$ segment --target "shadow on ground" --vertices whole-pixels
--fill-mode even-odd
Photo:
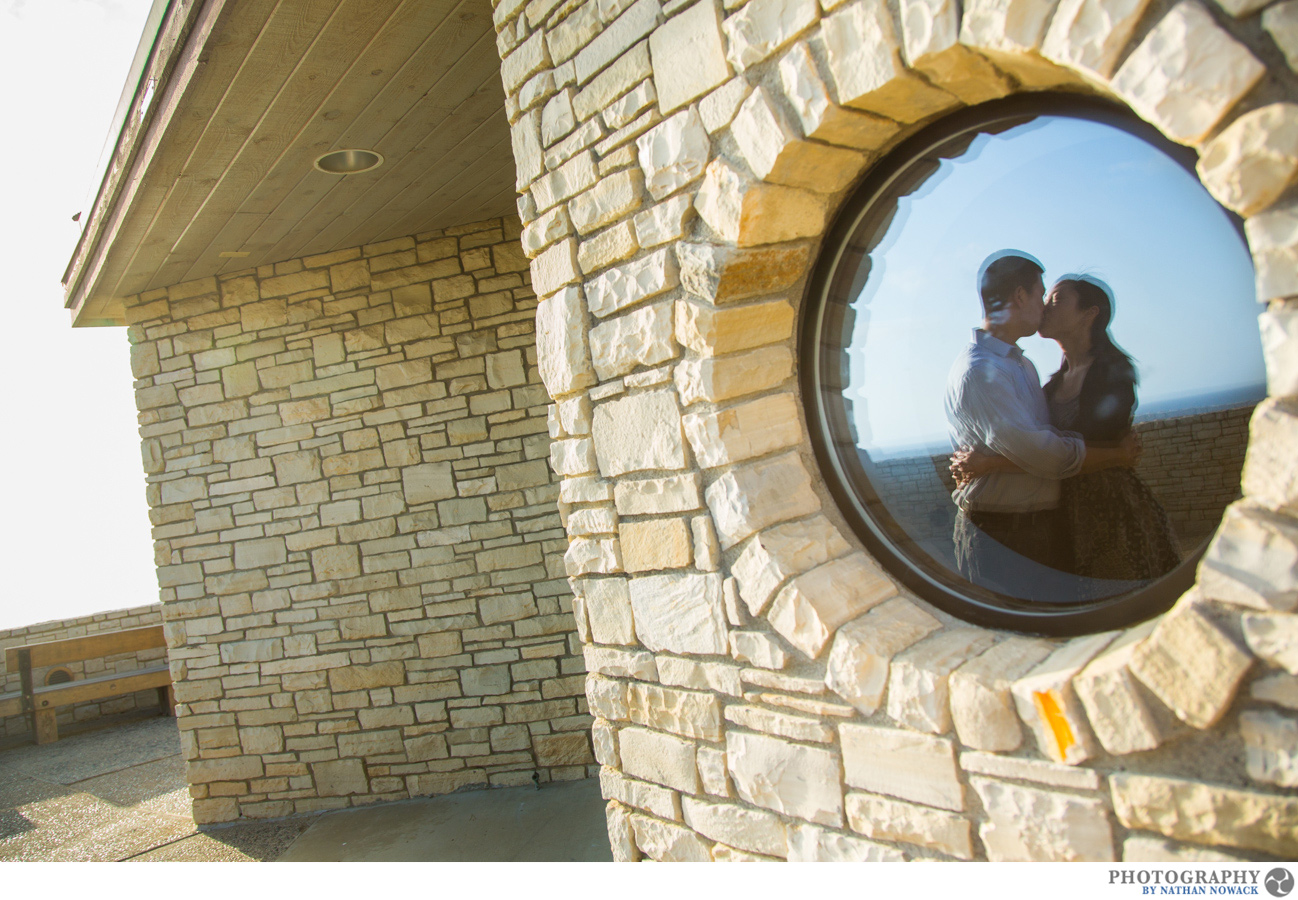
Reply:
[[[0,861],[315,861],[338,860],[407,861],[610,860],[602,799],[596,780],[472,792],[372,806],[272,822],[248,822],[199,830],[193,822],[176,721],[168,717],[151,717],[72,735],[48,745],[25,744],[0,750]]]

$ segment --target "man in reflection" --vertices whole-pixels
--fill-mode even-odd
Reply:
[[[1056,512],[1060,495],[1060,479],[1112,465],[1133,465],[1140,449],[1133,439],[1116,448],[1088,448],[1080,435],[1058,431],[1049,424],[1049,412],[1037,370],[1018,347],[1018,341],[1037,332],[1044,310],[1043,266],[1033,257],[1020,251],[1003,250],[989,256],[980,267],[978,283],[984,322],[954,363],[948,378],[944,405],[954,448],[967,447],[1003,456],[1023,471],[985,474],[957,487],[952,497],[959,508],[953,534],[957,567],[972,582],[1013,596],[1045,600],[1062,599],[1065,592],[1058,570],[1066,567],[1068,552]]]

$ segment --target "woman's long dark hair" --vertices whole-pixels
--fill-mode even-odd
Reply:
[[[1097,357],[1106,357],[1115,361],[1121,359],[1135,371],[1134,360],[1112,340],[1109,330],[1113,315],[1112,290],[1100,280],[1090,276],[1072,276],[1056,281],[1056,287],[1065,286],[1071,287],[1077,293],[1079,310],[1085,311],[1093,308],[1099,310],[1090,328],[1091,351]],[[1066,370],[1066,365],[1060,369],[1061,373]]]
[[[1079,400],[1078,418],[1073,427],[1090,442],[1112,442],[1118,440],[1130,427],[1137,403],[1135,389],[1138,379],[1133,359],[1112,340],[1108,330],[1114,313],[1111,290],[1101,281],[1090,276],[1068,276],[1055,283],[1056,287],[1068,286],[1077,292],[1079,310],[1098,309],[1090,330],[1091,348],[1094,360],[1085,378]],[[1047,397],[1052,397],[1067,370],[1066,360],[1044,387]]]

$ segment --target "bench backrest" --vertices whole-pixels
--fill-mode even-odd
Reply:
[[[13,673],[19,671],[19,651],[27,648],[32,656],[30,664],[33,669],[47,666],[98,658],[111,655],[166,647],[163,625],[110,632],[60,640],[6,648],[5,655],[6,670]]]

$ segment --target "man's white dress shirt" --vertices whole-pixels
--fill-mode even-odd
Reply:
[[[1059,502],[1059,480],[1077,474],[1085,460],[1085,443],[1079,434],[1058,431],[1050,425],[1048,408],[1037,370],[1016,345],[1004,342],[981,329],[974,329],[972,341],[956,359],[948,376],[945,405],[953,447],[970,447],[1006,457],[1025,471],[1021,473],[994,473],[957,488],[952,498],[963,511],[1026,512],[1053,509]]]

